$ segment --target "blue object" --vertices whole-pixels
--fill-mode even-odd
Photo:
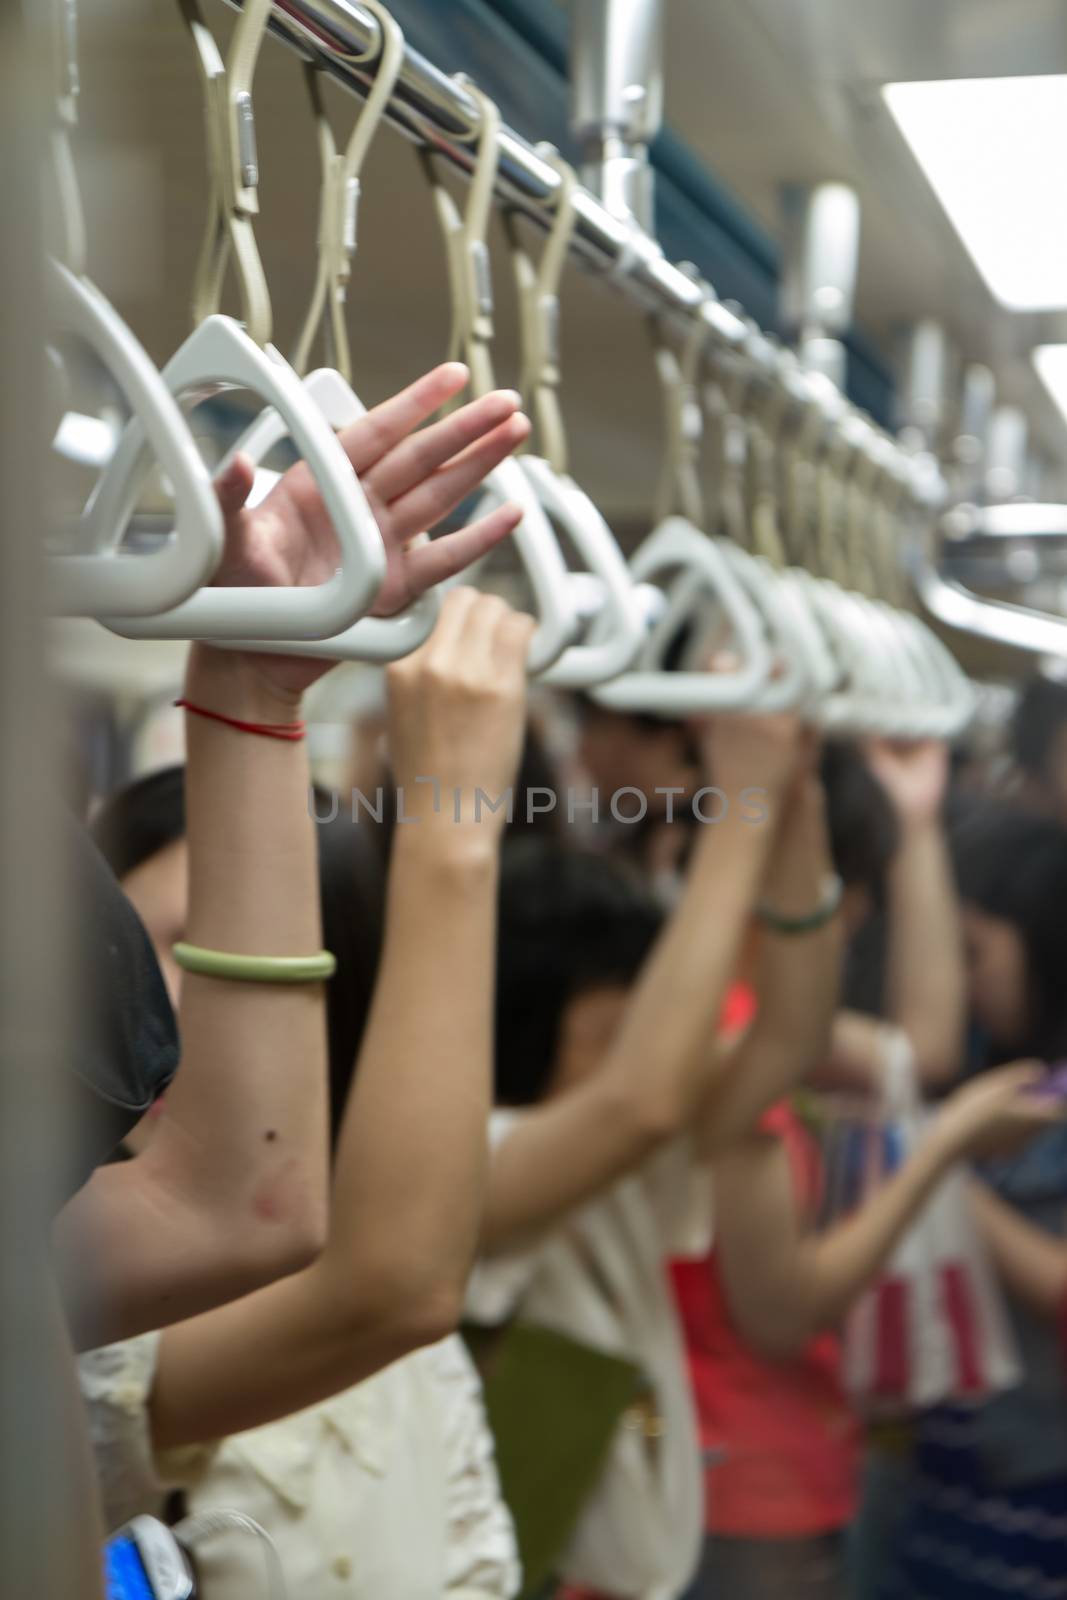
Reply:
[[[108,1543],[105,1554],[105,1574],[107,1600],[156,1600],[155,1593],[135,1542],[127,1536],[121,1536]]]

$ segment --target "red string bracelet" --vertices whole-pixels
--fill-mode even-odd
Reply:
[[[278,724],[263,724],[240,720],[196,705],[183,698],[175,700],[174,705],[196,715],[225,725],[245,733],[293,742],[303,740],[306,733],[305,723],[301,721]]]

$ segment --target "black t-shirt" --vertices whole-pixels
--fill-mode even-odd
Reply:
[[[110,1159],[125,1136],[172,1080],[179,1061],[179,1033],[156,956],[140,919],[94,843],[79,823],[68,825],[72,857],[71,882],[74,913],[73,958],[75,993],[70,1059],[75,1079],[75,1165],[67,1190],[72,1193],[86,1181],[95,1167]]]

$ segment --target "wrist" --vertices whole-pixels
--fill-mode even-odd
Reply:
[[[919,838],[939,834],[941,830],[941,816],[940,807],[930,811],[926,809],[918,810],[905,809],[897,810],[897,819],[902,835],[908,838]]]
[[[449,816],[433,815],[417,817],[397,825],[393,838],[393,867],[409,862],[418,872],[432,871],[448,877],[473,878],[497,874],[500,855],[500,830],[487,824],[455,824]]]
[[[281,724],[299,720],[303,696],[298,692],[290,692],[267,680],[245,654],[194,642],[191,647],[186,667],[184,695],[186,699],[209,710],[246,721]]]

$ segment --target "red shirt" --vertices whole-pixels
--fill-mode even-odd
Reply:
[[[852,1521],[857,1508],[860,1465],[860,1431],[845,1394],[840,1375],[840,1344],[836,1333],[815,1338],[797,1359],[777,1365],[752,1354],[732,1323],[713,1252],[705,1261],[675,1263],[671,1269],[686,1337],[703,1447],[710,1454],[706,1475],[706,1530],[711,1533],[757,1538],[806,1536],[838,1529]],[[782,1104],[766,1115],[761,1127],[786,1141],[793,1167],[799,1205],[815,1204],[821,1178],[816,1147],[789,1106]]]

